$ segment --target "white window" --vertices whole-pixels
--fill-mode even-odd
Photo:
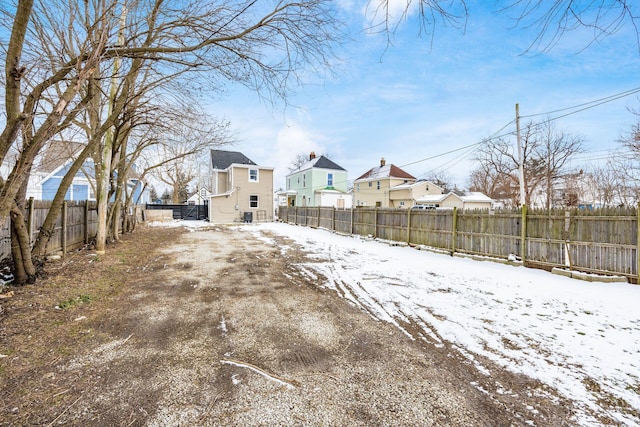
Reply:
[[[253,208],[258,208],[258,195],[250,195],[250,207]]]
[[[404,206],[405,204],[405,202],[404,201],[400,201],[400,206]]]
[[[377,190],[380,190],[380,181],[377,181]]]
[[[333,175],[332,173],[328,173],[327,176],[327,185],[328,187],[332,187],[333,185]]]
[[[306,188],[306,174],[304,174],[303,177],[303,188]]]
[[[249,182],[258,182],[258,169],[249,169]]]

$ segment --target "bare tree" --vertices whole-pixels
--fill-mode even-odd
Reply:
[[[298,169],[303,165],[310,160],[309,155],[304,153],[299,153],[292,159],[288,167],[289,172],[292,172]]]
[[[619,0],[588,2],[577,2],[569,0],[536,1],[526,0],[500,0],[495,3],[495,11],[513,19],[515,27],[537,30],[525,52],[536,49],[547,51],[553,48],[568,33],[580,31],[590,33],[591,37],[585,38],[586,42],[585,48],[617,32],[629,24],[635,31],[635,43],[640,48],[639,17],[634,13],[632,0]],[[433,35],[438,24],[464,30],[469,14],[466,0],[449,1],[435,0],[407,0],[400,2],[389,0],[370,0],[368,4],[369,14],[373,26],[391,37],[395,32],[399,23],[414,15],[419,16],[419,32]]]
[[[182,118],[182,124],[175,126],[171,131],[167,131],[158,136],[159,142],[145,152],[145,166],[156,179],[168,185],[172,190],[173,203],[180,203],[184,202],[183,190],[188,187],[201,171],[201,164],[200,159],[204,157],[210,148],[231,142],[230,136],[228,132],[228,123],[217,121],[202,112],[194,111]]]
[[[433,171],[426,175],[426,179],[431,182],[442,188],[442,189],[445,194],[451,192],[459,192],[457,185],[452,183],[453,179],[449,173],[441,170],[442,171]]]
[[[563,174],[567,172],[566,167],[571,157],[582,151],[582,140],[578,137],[562,132],[557,131],[550,120],[538,124],[531,122],[527,123],[522,130],[521,137],[523,149],[523,164],[524,174],[525,204],[531,206],[541,193],[541,188],[545,189],[541,204],[548,209],[551,205],[553,188]],[[493,190],[500,188],[511,198],[519,194],[519,166],[520,162],[515,142],[504,138],[500,138],[489,141],[479,149],[476,159],[480,164],[480,168],[474,171],[477,182],[485,181]]]
[[[310,154],[302,153],[297,154],[291,161],[288,167],[289,172],[292,172],[298,169],[313,158],[322,156],[328,159],[332,158],[330,154],[318,154],[317,156],[315,152],[311,152]]]
[[[551,120],[547,120],[538,126],[537,135],[537,141],[533,149],[535,158],[540,159],[540,163],[544,176],[544,182],[546,191],[545,198],[545,207],[548,211],[553,203],[553,188],[563,176],[567,172],[566,167],[573,156],[584,151],[581,137],[564,132],[557,129]],[[563,204],[568,204],[566,199]]]
[[[468,181],[468,187],[470,191],[476,191],[485,194],[493,199],[502,203],[504,207],[511,208],[517,206],[518,202],[518,187],[517,183],[513,181],[513,176],[506,174],[502,174],[492,168],[491,164],[485,163],[481,163],[478,167],[471,171]]]
[[[158,1],[146,2],[128,1],[72,2],[49,0],[19,0],[17,6],[1,5],[2,24],[11,26],[10,36],[2,45],[7,46],[5,62],[5,113],[7,120],[0,136],[0,162],[4,162],[10,149],[19,143],[18,156],[9,175],[0,184],[0,218],[6,217],[9,211],[18,216],[22,210],[14,203],[28,177],[34,160],[49,139],[73,124],[79,113],[85,110],[90,112],[92,135],[99,135],[104,128],[104,138],[99,140],[101,155],[94,158],[102,168],[97,191],[103,201],[108,187],[104,178],[111,172],[110,157],[115,153],[110,141],[116,141],[114,134],[115,118],[123,109],[113,108],[117,100],[130,101],[127,86],[132,87],[136,79],[134,73],[146,63],[152,63],[157,73],[168,77],[189,69],[208,79],[191,82],[199,84],[207,80],[215,88],[220,81],[234,81],[254,89],[270,100],[285,99],[291,88],[301,82],[299,70],[312,68],[320,72],[330,61],[332,45],[340,40],[341,32],[327,0],[314,0],[303,2],[278,2],[270,9],[254,1],[239,0],[217,3],[201,0],[182,1],[179,11],[172,2]],[[28,236],[21,232],[25,253],[29,251]],[[101,100],[108,100],[106,115]],[[107,218],[101,217],[100,224],[103,228]],[[99,245],[106,237],[98,235]],[[117,88],[118,98],[110,88]]]

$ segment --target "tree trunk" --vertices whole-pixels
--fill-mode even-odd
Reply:
[[[10,211],[11,221],[11,246],[14,269],[14,283],[19,285],[36,283],[36,270],[31,256],[29,231],[27,229],[24,215],[23,208],[15,202]]]
[[[66,174],[63,178],[53,200],[44,222],[40,228],[32,252],[32,256],[43,256],[47,245],[54,231],[55,223],[59,216],[61,209],[67,190],[72,183],[74,178],[95,146],[95,142],[90,142],[83,150],[77,159],[75,160]]]

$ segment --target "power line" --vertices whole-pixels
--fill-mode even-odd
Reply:
[[[611,102],[640,92],[640,86],[632,89],[584,103],[542,113],[537,113],[518,117],[520,118],[530,118],[540,116],[547,116],[565,111],[569,112],[558,116],[552,117],[532,125],[533,128],[539,127],[547,123]],[[497,131],[488,137],[476,142],[451,150],[438,154],[417,160],[400,166],[402,168],[420,163],[461,151],[468,150],[461,155],[455,157],[436,168],[430,169],[432,171],[444,168],[446,165],[456,160],[452,165],[445,170],[457,164],[470,155],[474,148],[480,145],[502,137],[513,135],[514,131],[502,133],[506,128],[516,122],[516,118],[503,126]],[[621,153],[612,156],[588,157],[589,161],[601,160],[613,157],[622,157],[626,155]],[[418,176],[424,176],[429,172],[426,172]],[[348,183],[350,180],[343,181]]]
[[[539,116],[544,115],[549,115],[565,111],[572,110],[577,110],[572,112],[556,117],[556,119],[592,108],[594,108],[603,104],[617,100],[640,92],[640,87],[632,89],[602,98],[591,101],[573,106],[559,109],[543,113],[538,113],[524,116],[520,116],[520,118],[527,118]]]
[[[477,142],[455,149],[442,153],[408,163],[401,166],[401,168],[405,167],[443,156],[477,146],[492,140],[498,138],[511,134],[511,133],[504,134],[500,135],[498,134],[510,125],[514,123],[516,119],[514,119],[495,132],[490,136],[481,140],[482,141]]]

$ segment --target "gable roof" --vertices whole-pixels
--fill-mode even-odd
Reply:
[[[450,197],[456,198],[466,203],[490,203],[494,200],[480,192],[471,192],[465,195],[460,196],[453,192],[450,192],[446,194],[436,195],[426,195],[415,200],[419,203],[428,203],[441,202]]]
[[[309,160],[293,171],[290,174],[296,173],[305,170],[313,168],[317,168],[346,171],[347,170],[338,165],[334,162],[323,155]]]
[[[58,169],[69,161],[73,161],[80,153],[86,145],[81,143],[72,141],[51,140],[45,150],[41,161],[36,170],[43,173],[48,174]]]
[[[409,189],[419,187],[426,184],[427,185],[432,186],[441,190],[442,192],[442,188],[433,182],[422,179],[415,182],[399,184],[390,188],[389,191]]]
[[[416,178],[398,167],[392,164],[386,165],[375,167],[371,169],[361,176],[356,179],[356,181],[361,180],[371,180],[387,178],[391,178],[410,179],[415,180]]]
[[[479,192],[470,192],[465,195],[459,197],[466,202],[493,202],[493,199],[483,193]]]
[[[235,151],[215,150],[211,150],[211,162],[213,169],[217,169],[222,170],[226,169],[232,164],[240,164],[257,165],[255,163],[243,154],[239,152]]]
[[[460,199],[461,198],[454,193],[451,192],[446,194],[432,195],[426,195],[417,199],[416,198],[416,203],[430,203],[441,202],[450,197],[452,197]]]

